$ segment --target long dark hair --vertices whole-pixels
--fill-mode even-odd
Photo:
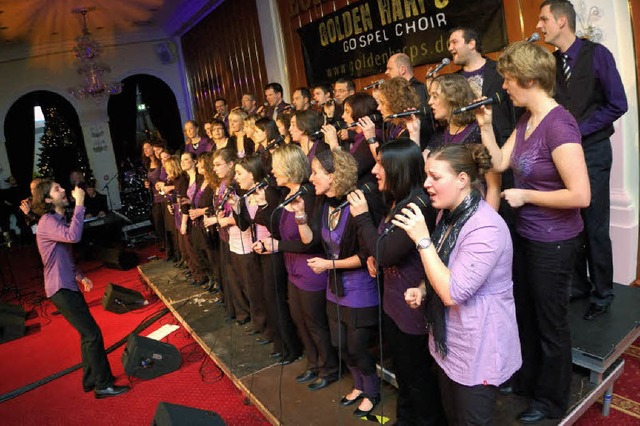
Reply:
[[[280,135],[277,125],[275,121],[267,117],[263,117],[255,121],[255,126],[266,133],[267,144],[278,138]]]
[[[381,157],[380,161],[385,173],[385,185],[384,191],[386,204],[397,203],[410,196],[417,191],[422,190],[425,179],[425,165],[423,156],[419,146],[409,138],[401,138],[388,141],[377,149]]]
[[[260,158],[256,156],[250,156],[242,159],[237,163],[248,172],[252,174],[254,182],[257,183],[261,182],[263,179],[267,177],[267,173],[262,162]]]

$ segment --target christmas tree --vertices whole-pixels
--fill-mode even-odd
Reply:
[[[93,177],[93,173],[90,167],[85,148],[82,144],[78,143],[77,137],[72,131],[66,121],[64,116],[60,114],[56,107],[49,107],[44,109],[45,123],[44,133],[40,140],[40,150],[37,163],[39,174],[44,177],[49,177],[62,184],[66,185],[69,179],[69,175],[72,170],[77,170],[81,172],[86,181]]]

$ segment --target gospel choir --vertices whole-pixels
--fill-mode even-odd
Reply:
[[[497,392],[514,392],[530,398],[529,408],[518,416],[522,424],[563,417],[567,409],[571,374],[571,342],[567,314],[570,297],[592,297],[585,319],[592,320],[606,311],[612,299],[612,255],[608,229],[612,123],[627,111],[624,90],[611,53],[604,46],[575,37],[575,9],[567,0],[547,0],[542,3],[537,28],[556,53],[526,41],[510,44],[495,62],[483,55],[479,34],[469,27],[451,30],[448,44],[453,63],[461,67],[457,74],[433,75],[424,84],[415,79],[409,58],[403,54],[392,55],[387,64],[387,80],[377,82],[371,93],[357,91],[352,80],[340,79],[334,85],[295,89],[291,104],[284,102],[282,85],[270,82],[264,89],[266,103],[259,107],[254,94],[244,94],[241,106],[230,111],[224,98],[215,100],[216,115],[202,126],[193,119],[184,124],[186,143],[182,153],[169,153],[161,140],[150,140],[142,147],[149,189],[153,194],[152,221],[167,253],[166,261],[175,261],[192,283],[213,292],[226,309],[227,321],[243,325],[259,344],[272,344],[271,357],[286,366],[304,355],[306,363],[295,380],[314,392],[337,381],[342,362],[351,374],[355,385],[338,403],[354,407],[356,416],[368,415],[380,401],[380,385],[373,348],[379,346],[378,329],[382,332],[382,346],[391,358],[398,385],[397,425],[493,423]],[[482,96],[501,98],[501,102],[457,113]]]

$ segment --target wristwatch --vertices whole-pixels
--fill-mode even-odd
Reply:
[[[421,250],[429,248],[431,246],[432,242],[431,238],[427,237],[420,239],[417,243],[416,248],[417,250]]]
[[[374,144],[379,142],[378,138],[374,136],[374,137],[369,138],[365,141],[369,144]]]

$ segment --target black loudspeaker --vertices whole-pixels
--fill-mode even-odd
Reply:
[[[147,303],[142,294],[136,291],[110,283],[106,288],[102,300],[102,305],[105,310],[120,314],[139,308],[147,304]]]
[[[138,335],[133,334],[129,336],[122,358],[125,373],[129,376],[132,376],[144,379],[150,379],[178,370],[182,361],[180,352],[173,345]]]
[[[139,264],[139,258],[136,253],[116,248],[104,248],[100,250],[100,257],[103,262],[104,266],[112,269],[127,270],[131,269]]]
[[[22,337],[25,333],[25,322],[26,314],[23,308],[18,305],[0,304],[0,343],[2,343]]]
[[[152,426],[224,426],[225,422],[218,414],[212,411],[208,411],[180,405],[164,402],[160,402],[156,410]]]

